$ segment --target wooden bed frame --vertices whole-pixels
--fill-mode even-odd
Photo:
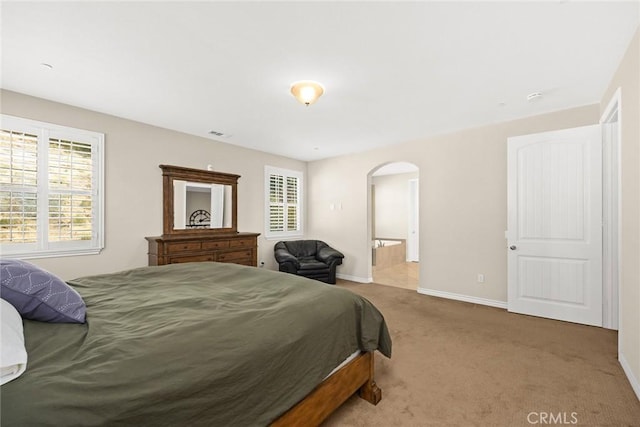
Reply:
[[[381,400],[381,390],[374,381],[374,352],[366,352],[361,354],[321,383],[305,398],[272,423],[271,427],[298,426],[317,426],[323,421],[357,391],[362,398],[375,405]]]

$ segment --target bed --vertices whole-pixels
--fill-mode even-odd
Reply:
[[[232,264],[205,262],[139,268],[118,273],[81,278],[67,282],[81,294],[86,304],[86,324],[52,323],[24,320],[24,333],[28,359],[26,372],[20,378],[2,385],[2,426],[147,425],[232,426],[318,424],[355,391],[374,404],[381,398],[373,379],[373,352],[378,350],[387,357],[391,357],[391,341],[383,316],[371,303],[347,290],[291,275]],[[353,354],[358,355],[331,376],[331,372]]]

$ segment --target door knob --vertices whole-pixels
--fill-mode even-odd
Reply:
[[[511,250],[515,250],[518,248],[514,245],[512,245],[508,248]]]

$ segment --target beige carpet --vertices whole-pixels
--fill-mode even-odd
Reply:
[[[324,427],[345,426],[420,426],[443,425],[470,426],[522,426],[541,425],[640,426],[640,405],[617,360],[617,332],[604,329],[508,313],[504,310],[421,295],[413,291],[386,286],[339,281],[338,284],[364,296],[375,304],[385,316],[393,339],[393,356],[390,360],[376,353],[376,382],[382,390],[382,400],[376,407],[354,396],[324,423]]]

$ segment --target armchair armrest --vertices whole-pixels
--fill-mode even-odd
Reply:
[[[276,261],[280,264],[286,263],[290,263],[294,265],[297,270],[300,266],[300,264],[296,257],[283,248],[279,248],[274,251],[274,255],[276,259]]]
[[[332,261],[337,260],[337,264],[341,264],[344,255],[340,252],[328,246],[324,246],[316,254],[317,259],[329,265]]]

